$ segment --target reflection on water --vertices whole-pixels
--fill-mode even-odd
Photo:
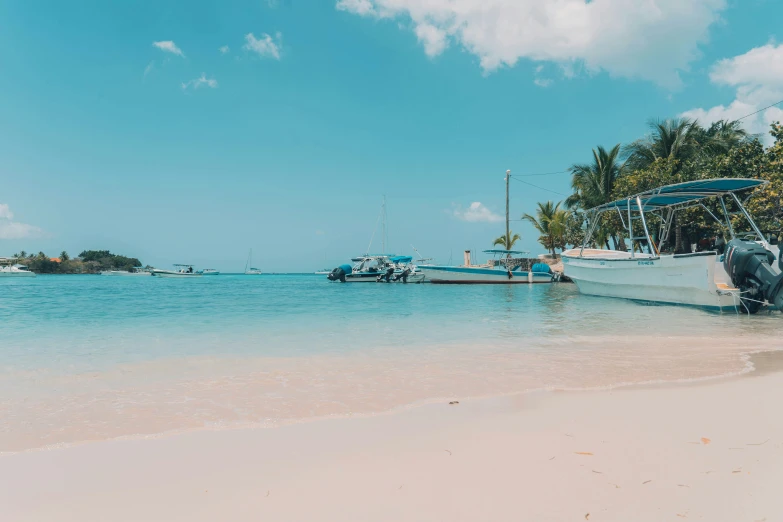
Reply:
[[[751,316],[722,315],[691,308],[645,305],[616,299],[581,296],[574,285],[413,285],[333,284],[314,276],[220,276],[190,280],[88,276],[43,276],[30,280],[0,280],[0,452],[93,439],[185,429],[273,424],[318,416],[377,412],[436,398],[477,396],[540,389],[601,387],[624,383],[700,378],[743,371],[748,350],[779,349],[783,318],[780,314]]]

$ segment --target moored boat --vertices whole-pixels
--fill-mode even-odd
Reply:
[[[762,179],[724,178],[688,182],[661,187],[596,207],[588,211],[589,229],[582,247],[563,252],[564,274],[574,282],[582,293],[590,295],[624,298],[640,301],[755,312],[764,304],[772,304],[780,309],[783,305],[783,276],[781,272],[779,248],[768,242],[737,195],[766,184]],[[686,253],[665,253],[676,211],[700,206],[730,238],[727,244],[720,231],[714,246],[705,250]],[[607,215],[619,215],[631,246],[627,251],[588,248],[593,234],[602,218]],[[750,239],[741,239],[734,230],[743,219],[750,228]],[[658,234],[651,234],[647,224],[650,219],[659,226]]]
[[[244,273],[246,275],[262,275],[262,271],[260,269],[252,267],[252,249],[250,249]]]
[[[150,271],[142,267],[134,267],[131,271],[121,270],[116,270],[104,271],[100,272],[100,275],[117,276],[150,276],[152,275]]]
[[[185,264],[174,264],[175,270],[165,270],[154,268],[150,270],[152,275],[157,277],[176,278],[185,278],[202,277],[201,273],[193,271],[193,265]]]
[[[36,275],[34,272],[30,271],[26,265],[18,264],[19,263],[10,265],[0,266],[0,277],[35,277]]]
[[[496,256],[496,260],[480,265],[472,265],[470,259],[470,251],[465,251],[465,263],[461,266],[420,265],[419,268],[431,284],[518,284],[551,283],[554,279],[554,275],[546,263],[536,263],[528,270],[523,270],[521,260],[511,258],[510,255],[521,254],[527,254],[527,252],[498,249],[484,250],[484,253]]]
[[[380,282],[387,283],[419,283],[424,282],[425,276],[417,266],[413,264],[411,256],[399,256],[384,254],[375,254],[356,257],[352,259],[353,265],[345,264],[334,269],[326,276],[330,281],[374,283]]]
[[[211,275],[219,275],[220,273],[221,272],[216,269],[207,268],[199,271],[197,272],[204,276]]]

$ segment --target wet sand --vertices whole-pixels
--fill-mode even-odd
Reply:
[[[433,404],[387,415],[314,421],[277,428],[190,433],[154,439],[97,442],[69,448],[22,453],[0,457],[0,521],[205,521],[209,520],[460,521],[568,521],[771,521],[783,519],[783,503],[778,492],[783,481],[783,421],[779,413],[783,374],[780,354],[758,354],[752,358],[757,370],[740,377],[690,384],[645,386],[599,391],[530,393],[500,398]]]

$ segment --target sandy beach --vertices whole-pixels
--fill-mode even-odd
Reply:
[[[538,393],[429,405],[372,417],[328,419],[269,429],[195,432],[159,438],[98,442],[62,449],[26,452],[0,458],[0,519],[7,521],[256,521],[325,520],[329,521],[464,520],[638,521],[689,520],[768,522],[783,519],[779,487],[783,480],[783,422],[778,414],[783,375],[779,353],[752,356],[756,370],[743,376],[698,383],[633,387],[599,391]]]

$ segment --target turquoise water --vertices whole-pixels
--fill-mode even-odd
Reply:
[[[191,279],[164,279],[149,277],[39,276],[34,279],[0,279],[0,451],[172,430],[276,423],[324,415],[377,412],[446,396],[471,396],[545,389],[609,386],[623,383],[710,377],[743,371],[747,364],[743,354],[754,349],[777,349],[783,324],[780,314],[749,317],[579,295],[575,285],[401,285],[329,283],[324,276],[263,276],[223,275]]]

